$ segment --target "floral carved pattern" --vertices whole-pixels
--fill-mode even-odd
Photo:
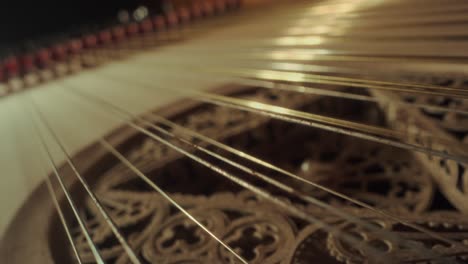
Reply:
[[[405,94],[399,95],[388,93],[377,93],[383,98],[400,101],[420,105],[429,106],[424,108],[416,108],[400,106],[395,106],[393,110],[386,113],[391,125],[400,130],[405,131],[410,129],[430,134],[431,140],[420,140],[417,144],[459,157],[468,157],[468,105],[467,100],[445,96],[441,96],[414,94]],[[468,213],[468,207],[465,202],[468,198],[468,170],[466,162],[458,161],[422,154],[416,156],[432,171],[432,175],[443,192],[456,208],[464,212]],[[436,76],[415,74],[410,74],[402,80],[406,82],[438,86],[446,88],[463,90],[467,88],[466,76],[450,74]]]
[[[325,192],[284,177],[272,176],[355,217],[375,224],[379,228],[372,232],[315,205],[304,203],[284,193],[275,193],[275,189],[252,178],[251,183],[275,194],[282,200],[319,220],[352,234],[363,242],[358,245],[351,245],[333,232],[329,232],[320,225],[308,222],[236,185],[206,168],[200,166],[159,143],[139,135],[129,139],[133,143],[124,150],[126,156],[172,197],[176,202],[214,234],[250,263],[289,263],[300,264],[318,260],[322,263],[361,263],[370,258],[365,245],[371,245],[384,252],[385,256],[404,261],[419,261],[420,255],[399,244],[382,239],[381,232],[393,232],[409,241],[441,254],[448,254],[460,259],[465,258],[461,246],[447,246],[437,240],[403,226],[399,223],[379,214],[359,207]],[[259,116],[218,107],[207,107],[194,109],[171,119],[176,123],[263,159],[298,175],[400,216],[410,223],[421,224],[434,232],[446,235],[462,244],[468,244],[468,223],[458,211],[433,211],[437,189],[433,183],[429,170],[411,153],[378,144],[272,120]],[[160,195],[144,184],[120,163],[108,164],[109,169],[99,175],[94,187],[101,201],[144,263],[238,263],[232,254]],[[267,92],[254,89],[239,96],[300,109],[373,123],[381,121],[378,109],[358,104],[341,108],[333,107],[345,103],[312,96],[306,97],[284,92]],[[108,263],[128,263],[128,259],[106,224],[90,201],[85,199],[81,206],[94,240]],[[76,227],[75,240],[86,263],[93,263],[93,257],[83,237]],[[357,110],[349,114],[349,107]]]

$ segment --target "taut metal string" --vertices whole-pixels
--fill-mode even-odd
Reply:
[[[63,181],[59,173],[56,165],[51,154],[44,137],[42,134],[35,118],[31,114],[31,119],[36,131],[35,135],[38,135],[41,145],[45,153],[46,153],[54,174],[58,181],[70,206],[84,236],[88,244],[95,259],[98,264],[105,264],[105,263],[100,254],[99,250],[93,241],[90,235],[89,231],[86,226],[78,211],[77,207],[75,203]]]
[[[419,133],[411,131],[398,131],[386,128],[363,124],[322,115],[309,113],[278,106],[250,100],[242,99],[219,95],[207,92],[191,91],[173,87],[169,88],[164,88],[158,85],[157,89],[166,92],[178,93],[183,96],[191,96],[190,99],[256,113],[285,121],[304,125],[351,136],[368,140],[400,148],[424,153],[456,161],[462,163],[468,163],[468,158],[462,155],[449,153],[442,151],[426,147],[422,144],[427,144],[430,146],[438,141]],[[99,74],[94,76],[102,78],[104,75],[106,80],[112,80],[113,82],[122,81],[145,89],[154,90],[154,87],[141,82],[131,81],[120,76],[114,75]],[[422,143],[418,145],[400,141],[397,139],[411,140]]]
[[[461,11],[466,5],[452,6],[438,10],[441,6],[432,2],[420,10],[411,5],[410,15],[419,12],[424,16],[404,18],[400,14],[387,15],[385,5],[378,8],[369,8],[348,3],[340,6],[342,0],[332,4],[316,5],[314,9],[306,10],[296,24],[286,28],[289,32],[278,38],[245,37],[237,41],[236,36],[218,39],[226,52],[233,52],[222,58],[236,57],[252,43],[261,47],[255,51],[235,59],[247,61],[251,60],[280,62],[285,61],[296,61],[303,62],[313,60],[309,65],[322,61],[338,63],[345,62],[393,62],[404,63],[408,61],[421,63],[434,61],[463,62],[467,57],[463,49],[448,53],[446,57],[421,51],[414,56],[404,56],[413,51],[428,39],[444,48],[438,35],[397,37],[379,37],[376,31],[385,29],[391,31],[408,26],[418,29],[428,26],[433,28],[448,23],[463,23],[467,21]],[[374,231],[374,226],[364,221],[278,181],[188,140],[187,135],[193,136],[226,151],[324,191],[385,216],[448,244],[460,244],[444,237],[333,190],[295,175],[274,165],[191,130],[180,126],[160,116],[150,115],[158,122],[170,127],[172,131],[130,114],[124,110],[106,101],[106,105],[120,114],[118,118],[134,129],[170,148],[277,205],[292,214],[317,224],[329,232],[338,235],[351,244],[362,245],[363,242],[336,226],[332,226],[279,199],[270,193],[256,186],[167,140],[161,134],[189,145],[200,151],[265,181],[289,193],[313,204],[326,209],[343,218]],[[454,147],[455,153],[432,149],[432,140],[437,139],[451,147],[454,143],[432,135],[423,135],[423,131],[414,133],[398,131],[300,111],[261,102],[204,92],[191,92],[171,88],[175,92],[192,96],[194,100],[254,113],[285,121],[314,127],[448,159],[467,164],[468,158],[456,152],[460,148]],[[446,96],[462,100],[468,99],[468,92],[460,89],[429,85],[388,82],[355,78],[320,75],[285,68],[266,70],[249,67],[221,67],[205,70],[205,72],[218,73],[240,78],[246,83],[263,83],[262,87],[305,93],[310,93],[362,101],[381,103],[379,98],[302,86],[298,84],[321,84],[436,96]],[[138,258],[87,183],[77,170],[62,142],[36,104],[31,100],[36,113],[66,157],[66,161],[78,178],[133,263],[140,263]],[[248,263],[237,252],[212,233],[192,215],[178,204],[106,140],[102,138],[99,143],[206,232],[243,263]],[[43,148],[52,164],[53,170],[97,262],[104,262],[85,225],[59,173],[41,130],[33,117],[33,122]],[[370,24],[360,27],[367,36],[354,35],[338,34],[333,36],[330,27],[346,28],[355,20],[368,21]],[[76,248],[49,178],[46,184],[77,259],[81,263],[80,257]],[[118,56],[116,52],[133,50],[140,44],[132,39],[129,43],[103,48],[94,52],[95,56],[102,52],[107,56]],[[407,44],[393,41],[402,39],[416,44],[399,53],[390,52],[374,53],[389,45],[383,40],[398,44]],[[423,104],[388,101],[388,104],[397,104],[467,115],[467,111]],[[329,29],[312,35],[307,33],[308,28],[317,18],[329,16],[333,18],[323,25]],[[280,17],[268,27],[282,23],[303,11],[299,8]],[[421,254],[444,260],[444,256],[417,244]],[[365,250],[376,260],[382,256],[380,251],[370,245],[365,245]],[[352,49],[359,43],[369,43],[368,50],[353,53]],[[459,48],[467,41],[460,38],[447,42]],[[156,130],[159,134],[153,132],[135,122],[122,117],[122,113],[128,118],[136,120]],[[168,32],[162,31],[148,38],[155,37],[171,38]],[[450,34],[459,37],[466,37],[465,31],[461,30]],[[270,50],[273,48],[309,48],[301,50]],[[197,54],[198,58],[210,54],[206,50]],[[411,144],[411,140],[422,141],[421,145]],[[385,232],[387,237],[394,238],[391,232]],[[200,30],[213,25],[200,25]],[[394,8],[402,3],[386,6]],[[462,60],[457,60],[452,56],[461,56]],[[356,19],[363,14],[367,19]],[[185,32],[181,30],[178,34],[182,37]],[[392,262],[387,259],[378,259],[384,262]],[[337,14],[331,9],[338,8]],[[342,47],[336,44],[343,41]],[[383,14],[386,19],[380,19]]]
[[[68,153],[65,149],[60,139],[48,122],[46,118],[34,101],[35,100],[31,99],[31,104],[34,108],[43,125],[46,127],[50,134],[65,156],[67,164],[68,164],[83,186],[93,202],[96,206],[102,215],[104,219],[120,243],[127,254],[131,262],[135,264],[141,264],[141,262],[135,253],[121,233],[112,219],[106,211],[101,203],[97,197],[91,189],[87,182],[78,171],[70,157]]]
[[[72,232],[70,229],[69,224],[66,219],[63,211],[59,203],[59,199],[58,199],[48,172],[45,165],[45,159],[41,158],[42,156],[40,156],[41,164],[41,170],[42,168],[46,186],[53,204],[58,214],[58,217],[62,226],[64,229],[67,238],[69,242],[73,252],[75,259],[78,264],[83,264],[82,260],[72,236]],[[39,132],[36,128],[36,124],[32,117],[31,112],[27,111],[31,120],[28,124],[30,124],[31,131],[35,131],[38,133],[33,133],[37,139],[34,142],[37,148],[44,151],[43,146],[40,144],[41,140],[39,136]],[[18,104],[18,108],[22,113],[27,105],[22,101],[23,104]],[[44,152],[44,156],[48,156]]]
[[[131,127],[145,135],[165,145],[215,172],[237,184],[251,191],[261,197],[273,203],[292,214],[296,216],[312,223],[315,223],[329,232],[341,237],[344,240],[354,245],[362,244],[362,242],[355,237],[341,230],[337,227],[331,226],[319,219],[309,215],[301,209],[278,198],[266,191],[249,183],[235,175],[201,158],[166,140],[159,136],[127,119],[127,117],[123,117],[122,113],[117,114],[120,117],[116,117],[117,113],[111,114],[105,110],[101,110],[113,118],[122,121]],[[374,258],[378,257],[382,252],[378,249],[365,244],[364,246]],[[434,255],[434,252],[429,251],[425,253]],[[441,258],[444,256],[439,256],[435,255],[434,258]]]
[[[130,169],[144,181],[154,189],[179,210],[191,220],[204,231],[208,234],[225,248],[231,253],[240,261],[243,263],[249,263],[245,260],[228,245],[219,238],[206,227],[192,215],[174,200],[156,184],[127,159],[107,141],[104,139],[100,139],[100,143],[111,153],[116,157],[126,166]]]
[[[337,88],[313,87],[301,85],[303,83],[315,83],[322,84],[339,85],[344,88],[349,87],[364,89],[368,89],[387,90],[394,92],[412,94],[434,94],[434,92],[426,90],[428,89],[441,90],[464,92],[460,89],[444,87],[432,85],[423,85],[419,84],[372,80],[367,79],[326,75],[320,74],[304,73],[301,71],[296,71],[292,73],[301,74],[308,77],[307,81],[286,79],[280,77],[281,73],[291,73],[287,68],[292,67],[290,63],[274,63],[276,69],[268,70],[262,70],[250,68],[224,68],[220,64],[219,67],[212,66],[213,69],[198,69],[194,67],[189,67],[177,65],[164,65],[186,69],[188,74],[191,74],[194,78],[203,79],[199,74],[213,74],[209,77],[216,78],[215,74],[223,73],[230,77],[229,73],[236,77],[235,83],[275,90],[273,89],[327,96],[368,102],[379,103],[383,101],[388,105],[398,105],[426,110],[434,110],[442,112],[453,113],[464,115],[468,115],[468,111],[466,110],[422,103],[409,102],[379,98],[379,99],[369,96],[340,91],[336,91]],[[260,72],[277,72],[280,74],[276,78],[266,77]],[[140,64],[133,64],[133,66],[142,67],[149,67],[152,65]],[[413,89],[405,90],[399,87],[413,87],[422,89]],[[310,64],[293,64],[296,67],[307,66]],[[456,97],[456,99],[463,100],[468,100],[461,97]],[[164,72],[169,75],[174,73]],[[444,91],[442,95],[448,95]],[[448,94],[450,96],[454,95]]]
[[[77,263],[82,264],[82,261],[77,249],[66,220],[60,206],[51,182],[48,175],[46,174],[46,181],[47,188],[51,196],[51,198],[59,216],[59,218],[64,228],[67,238],[69,241],[72,248],[73,253],[76,259]]]
[[[182,138],[179,138],[170,132],[143,119],[137,118],[140,121],[164,134],[182,141],[201,151],[206,153],[221,160],[254,176],[259,177],[265,181],[291,194],[332,212],[338,216],[372,230],[377,228],[346,213],[344,213],[320,201],[295,190],[290,187],[272,179],[267,176],[245,167],[204,148],[190,142]],[[80,96],[93,101],[95,103],[100,105],[102,104],[123,116],[127,117],[120,120],[128,120],[125,118],[136,118],[133,115],[99,97],[89,95],[88,93],[79,92],[72,88],[73,93]],[[175,147],[181,149],[173,144],[131,121],[124,121],[130,126],[156,140],[173,148]],[[424,232],[430,236],[432,236],[449,244],[458,244],[458,243],[439,236],[416,225],[415,229],[421,232]],[[443,256],[438,255],[431,251],[422,247],[418,247],[423,253],[432,255],[435,258],[442,258]],[[401,245],[405,245],[408,243],[401,243],[401,239],[385,231],[378,230],[394,239],[399,240]],[[219,173],[218,168],[212,164],[207,163],[214,170]],[[200,163],[205,161],[199,157],[195,156]],[[231,176],[237,180],[244,181],[239,178],[231,174]],[[368,204],[367,207],[371,207]],[[393,217],[394,220],[397,217]]]
[[[199,145],[195,144],[184,138],[179,137],[166,129],[156,125],[144,118],[135,116],[122,108],[98,96],[83,92],[78,91],[74,88],[70,90],[75,94],[88,100],[92,100],[97,104],[101,104],[132,119],[140,121],[149,127],[153,128],[162,133],[185,143],[207,154],[225,162],[254,176],[256,176],[269,183],[291,194],[325,209],[332,211],[339,216],[370,229],[375,230],[374,226],[370,225],[359,219],[349,214],[344,213],[308,195],[294,189],[275,180],[268,176],[251,169],[222,156]],[[420,226],[409,223],[397,217],[352,198],[346,195],[330,189],[324,186],[305,179],[275,166],[258,158],[228,146],[220,142],[200,134],[192,130],[188,129],[160,116],[153,114],[148,114],[156,121],[168,126],[172,129],[176,131],[182,132],[187,135],[196,137],[204,141],[236,155],[281,173],[282,174],[294,179],[318,188],[335,196],[344,199],[362,207],[366,208],[414,229],[419,231],[448,244],[458,244],[457,242],[440,236]]]
[[[263,115],[269,116],[273,118],[308,126],[315,127],[334,132],[368,140],[392,146],[419,152],[452,160],[462,163],[468,163],[468,157],[447,153],[443,151],[436,150],[404,142],[396,141],[398,140],[383,137],[379,132],[366,133],[366,130],[357,131],[347,129],[348,127],[341,125],[337,127],[333,125],[335,120],[327,118],[330,122],[323,123],[319,120],[313,120],[313,116],[309,113],[299,111],[249,100],[239,99],[211,94],[204,93],[199,95],[198,99],[202,101],[246,111],[257,113]],[[389,130],[388,136],[393,136],[393,130]]]

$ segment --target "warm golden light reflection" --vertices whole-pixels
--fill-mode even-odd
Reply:
[[[338,36],[345,34],[346,31],[348,27],[347,25],[332,26],[324,26],[320,25],[322,26],[313,26],[315,27],[305,26],[306,27],[298,26],[290,27],[286,30],[286,34],[291,35],[308,35],[325,34],[329,35]]]
[[[348,13],[353,13],[354,18],[360,15],[352,12],[375,1],[352,1],[347,3],[332,4],[319,6],[315,6],[307,10],[302,14],[302,18],[297,19],[294,23],[285,30],[285,33],[290,36],[278,39],[275,43],[278,45],[318,45],[323,44],[327,41],[324,38],[315,36],[299,37],[294,37],[290,35],[306,35],[325,34],[338,36],[346,33],[347,29],[352,26],[352,20],[342,19],[348,17]]]
[[[280,46],[298,46],[302,45],[306,46],[313,45],[318,45],[323,43],[324,39],[321,37],[281,37],[283,38],[279,38],[275,39],[274,44]]]
[[[297,35],[302,34],[323,34],[327,33],[331,31],[331,27],[330,26],[320,25],[318,26],[305,28],[301,27],[291,27],[286,30],[287,34]]]
[[[291,50],[285,51],[277,50],[262,54],[261,56],[267,59],[280,60],[310,60],[308,61],[315,59],[319,56],[322,55],[326,55],[330,54],[330,51],[323,49],[305,50],[301,50],[297,49],[295,50]]]
[[[285,81],[297,82],[301,82],[306,80],[306,78],[305,74],[294,72],[281,72],[265,70],[260,70],[256,72],[255,72],[254,76],[257,78],[269,80],[276,80],[280,78]]]

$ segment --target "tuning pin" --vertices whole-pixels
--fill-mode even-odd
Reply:
[[[100,44],[105,45],[106,45],[112,42],[112,35],[110,31],[108,30],[103,30],[98,33],[98,40]]]
[[[71,40],[67,43],[67,49],[70,55],[72,55],[68,61],[68,71],[71,72],[75,72],[79,70],[81,70],[82,66],[81,56],[76,56],[81,54],[83,50],[83,46],[84,44],[81,38],[80,39],[76,38]]]
[[[176,12],[172,11],[168,13],[167,12],[166,17],[167,25],[170,27],[174,27],[178,25],[179,22],[178,17]]]
[[[140,28],[140,31],[143,33],[148,33],[152,31],[153,31],[153,24],[150,19],[146,19],[144,20],[139,24]]]
[[[24,86],[23,81],[19,78],[18,78],[20,73],[19,70],[19,61],[17,57],[16,56],[12,56],[8,58],[7,58],[4,63],[7,76],[8,80],[8,86],[10,90],[14,92],[17,91],[22,90]]]
[[[35,64],[34,57],[32,54],[26,53],[27,54],[23,54],[20,59],[20,63],[21,67],[20,67],[23,73],[26,73],[31,71],[35,68]]]
[[[83,47],[83,43],[81,39],[71,39],[67,44],[67,48],[69,53],[74,55],[78,54],[82,51]]]
[[[194,2],[191,7],[190,11],[191,15],[192,18],[197,19],[201,18],[203,15],[203,9],[201,4],[199,3],[201,2]]]
[[[87,49],[91,49],[97,47],[98,43],[98,38],[93,34],[87,34],[89,35],[85,35],[83,38],[84,47]]]
[[[159,31],[162,30],[164,30],[166,26],[166,24],[165,20],[163,16],[159,16],[159,15],[153,18],[153,24],[155,29]]]
[[[88,50],[91,50],[95,49],[98,45],[98,37],[94,34],[89,33],[89,34],[84,35],[82,38],[83,47]],[[96,64],[96,61],[95,54],[91,52],[85,52],[81,57],[81,61],[83,66],[92,66]]]
[[[133,22],[129,24],[126,27],[126,32],[129,37],[131,37],[136,36],[139,32],[139,27],[137,23]]]
[[[214,14],[214,7],[211,1],[205,1],[203,2],[202,3],[202,11],[205,17],[206,16],[210,16]]]
[[[50,48],[51,52],[51,56],[54,61],[56,62],[55,65],[56,73],[61,76],[66,74],[68,71],[67,67],[65,66],[63,62],[67,59],[67,49],[65,44],[61,43],[56,43]],[[42,79],[46,79],[48,78],[44,78]]]
[[[0,64],[0,97],[7,95],[9,91],[9,89],[5,82],[4,73],[4,69],[2,64]]]
[[[19,65],[18,60],[15,56],[11,56],[6,59],[4,63],[5,71],[8,78],[16,77],[19,73]]]
[[[5,66],[3,62],[0,62],[0,83],[4,82],[6,78],[5,77]]]
[[[47,48],[42,48],[36,52],[36,59],[39,66],[39,67],[44,68],[50,66],[52,57],[51,50]]]
[[[62,61],[66,59],[66,48],[64,44],[59,43],[57,44],[56,44],[51,48],[52,52],[52,56],[54,60],[58,61]]]
[[[220,14],[225,12],[227,8],[227,4],[225,0],[216,0],[214,6],[217,13]]]
[[[186,8],[180,8],[177,12],[178,17],[181,24],[185,24],[189,23],[191,18],[189,10]]]
[[[240,7],[241,5],[241,1],[239,0],[226,0],[226,1],[228,8],[229,8],[232,9],[230,8],[236,9]]]
[[[123,40],[126,37],[124,28],[121,26],[117,26],[112,29],[112,36],[114,41],[119,42]]]
[[[37,84],[38,80],[37,76],[35,72],[36,68],[36,59],[37,53],[38,52],[34,53],[29,52],[30,49],[25,49],[29,51],[24,51],[24,54],[21,55],[19,59],[19,68],[20,68],[19,72],[21,76],[21,80],[17,80],[17,84],[21,84],[21,88],[24,88],[24,86],[30,86],[36,84]],[[18,88],[20,87],[15,87]]]

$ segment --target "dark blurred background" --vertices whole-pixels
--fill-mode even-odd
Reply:
[[[113,23],[117,23],[117,13],[121,10],[134,10],[140,6],[147,6],[151,14],[160,12],[163,0],[51,0],[42,0],[38,1],[30,0],[6,0],[2,6],[0,12],[0,53],[15,52],[28,46],[41,45],[56,38],[62,38],[85,31],[92,31]]]

